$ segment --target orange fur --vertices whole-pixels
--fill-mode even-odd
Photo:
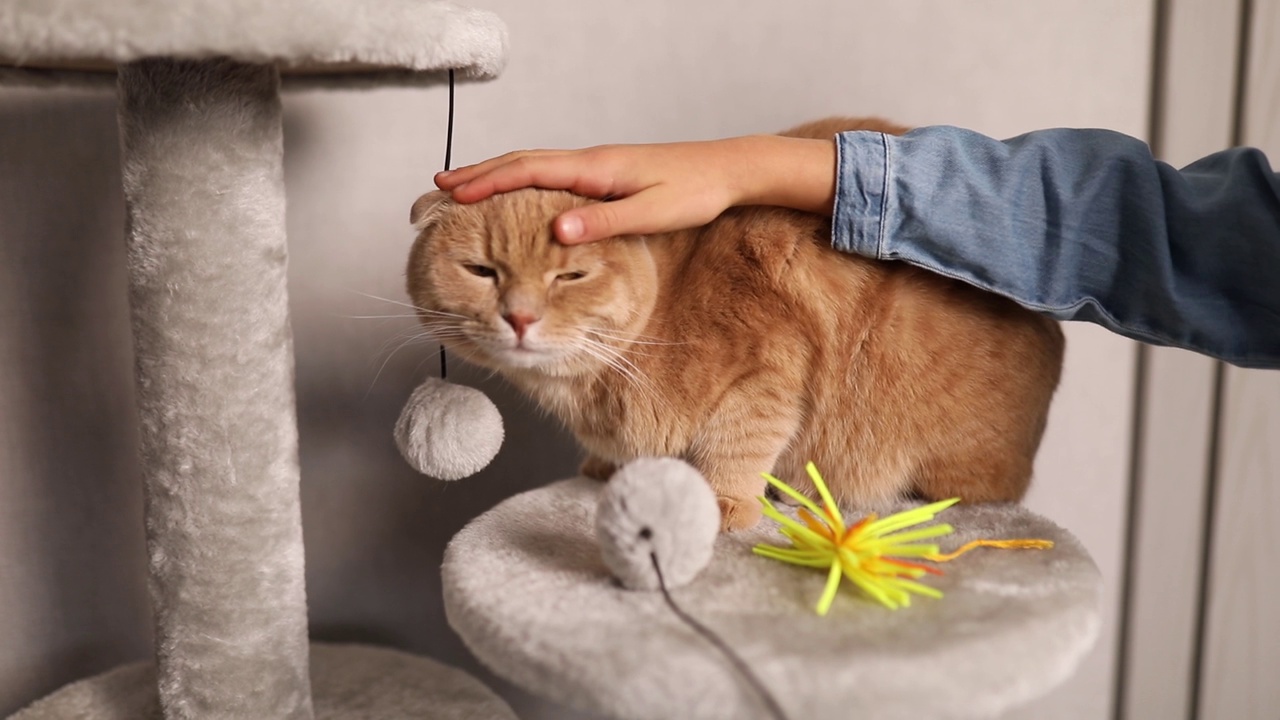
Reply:
[[[725,528],[751,527],[758,521],[764,470],[802,484],[805,462],[815,460],[840,501],[875,504],[914,492],[930,500],[958,496],[969,502],[1018,500],[1025,492],[1062,363],[1063,337],[1056,323],[1001,298],[903,264],[873,261],[831,249],[829,219],[779,208],[732,208],[707,226],[687,231],[566,247],[551,238],[550,221],[562,211],[591,201],[562,192],[524,190],[460,206],[439,192],[415,202],[413,221],[421,231],[408,263],[408,289],[426,324],[450,349],[472,362],[497,370],[567,425],[590,454],[584,470],[605,477],[615,465],[640,456],[676,456],[688,460],[706,476],[720,500]],[[878,120],[829,119],[784,134],[823,138],[845,129],[903,130]],[[532,319],[521,338],[503,315]]]

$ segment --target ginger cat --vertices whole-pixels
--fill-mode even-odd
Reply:
[[[888,501],[911,493],[931,500],[957,496],[968,502],[1017,501],[1025,492],[1061,369],[1064,339],[1056,322],[970,286],[902,264],[860,258],[830,248],[830,219],[775,207],[733,208],[702,228],[641,238],[628,236],[569,248],[552,239],[550,224],[561,211],[593,201],[559,191],[521,190],[468,205],[454,204],[446,193],[432,192],[415,202],[410,218],[419,233],[408,263],[408,291],[424,323],[449,349],[473,363],[496,370],[566,425],[589,453],[583,473],[604,479],[619,464],[640,456],[676,456],[702,471],[719,498],[725,530],[756,525],[765,470],[803,488],[806,461],[815,461],[839,501],[853,504]],[[824,139],[849,128],[899,133],[903,128],[876,120],[827,119],[783,134]]]

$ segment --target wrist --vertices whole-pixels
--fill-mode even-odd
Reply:
[[[736,205],[773,205],[827,215],[831,214],[834,200],[836,167],[836,149],[834,140],[792,138],[773,135],[757,135],[734,139],[740,144],[727,149],[738,157],[735,200]]]

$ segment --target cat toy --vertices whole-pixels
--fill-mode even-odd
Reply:
[[[742,657],[714,631],[688,613],[675,600],[669,591],[690,583],[710,562],[719,533],[721,515],[715,495],[702,473],[682,460],[667,457],[634,459],[616,471],[601,492],[596,511],[595,528],[602,559],[613,576],[628,590],[659,591],[664,601],[677,618],[716,648],[755,693],[773,720],[786,720],[788,716],[775,697]]]
[[[458,480],[475,474],[491,463],[504,441],[504,429],[501,416],[496,406],[484,393],[474,388],[447,382],[447,355],[442,345],[440,351],[440,378],[428,377],[411,395],[400,415],[394,430],[396,444],[405,460],[417,471],[440,480]],[[449,94],[444,170],[450,170],[454,121],[455,81],[451,69],[448,76]]]
[[[394,434],[397,446],[408,463],[422,474],[442,480],[458,480],[475,474],[488,465],[496,455],[504,439],[504,430],[502,418],[496,406],[483,392],[470,387],[453,384],[439,378],[429,377],[412,393],[395,426]]]
[[[910,606],[912,593],[937,599],[943,596],[942,591],[915,581],[926,574],[942,575],[942,571],[929,565],[901,559],[911,557],[937,563],[949,561],[977,547],[1046,549],[1054,547],[1052,541],[1031,539],[975,540],[950,553],[940,554],[937,544],[917,542],[953,533],[953,527],[944,523],[913,529],[908,529],[934,519],[937,514],[961,500],[956,497],[878,518],[873,512],[848,527],[816,466],[810,461],[805,468],[824,505],[820,507],[806,496],[770,474],[762,474],[769,484],[800,504],[797,514],[803,523],[783,514],[766,497],[760,497],[764,514],[779,523],[782,534],[792,542],[792,547],[780,547],[761,543],[753,548],[753,552],[764,557],[802,566],[828,569],[828,580],[815,608],[822,617],[829,612],[843,577],[847,577],[868,596],[891,609]]]

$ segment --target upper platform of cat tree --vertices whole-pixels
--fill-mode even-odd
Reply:
[[[978,550],[944,566],[946,574],[923,581],[947,594],[941,599],[917,598],[908,609],[890,610],[861,596],[850,587],[841,588],[828,617],[814,613],[828,573],[759,558],[750,549],[757,543],[778,544],[783,540],[772,521],[718,537],[710,564],[692,582],[672,592],[684,610],[719,634],[760,677],[792,719],[854,717],[860,720],[992,718],[1043,694],[1070,677],[1094,644],[1100,624],[1101,576],[1086,550],[1069,532],[1018,505],[965,505],[948,509],[943,518],[956,531],[939,542],[945,552],[976,538],[1040,538],[1054,541],[1053,550]],[[578,477],[511,497],[471,522],[449,544],[441,571],[447,620],[473,653],[496,673],[534,692],[577,708],[625,720],[662,720],[675,717],[733,720],[766,717],[759,699],[716,651],[665,607],[660,593],[623,589],[601,560],[594,515],[604,484]]]
[[[103,79],[113,83],[117,65],[148,57],[195,59],[225,57],[247,63],[276,64],[287,81],[321,82],[328,84],[415,84],[437,80],[441,70],[457,69],[463,78],[484,79],[496,76],[506,63],[507,29],[493,13],[433,0],[129,0],[8,0],[0,5],[0,67],[20,69],[6,73],[10,79],[26,74],[33,78],[76,75],[79,80]]]

